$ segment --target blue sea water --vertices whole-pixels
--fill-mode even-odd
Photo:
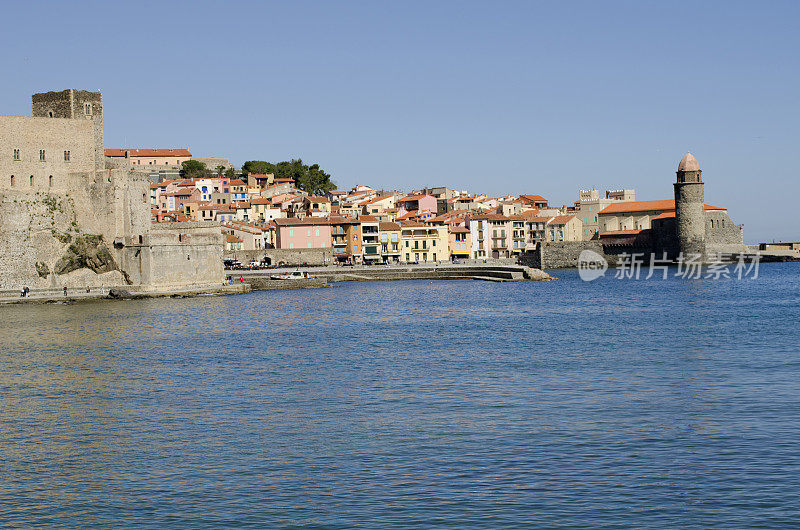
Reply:
[[[574,271],[556,271],[559,281],[500,284],[465,280],[345,283],[327,289],[260,292],[245,295],[0,308],[0,525],[78,528],[103,527],[509,528],[528,527],[789,527],[800,519],[800,264],[763,264],[756,280],[601,280],[583,283]]]

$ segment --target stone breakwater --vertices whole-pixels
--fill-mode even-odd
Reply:
[[[382,265],[353,267],[343,266],[313,267],[296,269],[307,273],[312,277],[325,280],[330,283],[350,281],[434,280],[470,279],[499,282],[538,281],[555,279],[548,274],[538,269],[519,265],[492,265],[486,264],[462,266],[448,264],[434,265],[386,266]],[[245,283],[250,283],[254,289],[259,289],[259,282],[277,273],[294,270],[292,269],[271,269],[252,271],[228,271],[228,275],[242,278]],[[275,280],[280,282],[289,280]]]

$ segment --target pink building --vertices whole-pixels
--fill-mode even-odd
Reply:
[[[169,149],[119,149],[107,148],[105,151],[105,156],[118,159],[128,159],[132,165],[158,165],[179,166],[183,162],[189,160],[192,156],[188,149],[177,148]]]
[[[279,218],[272,221],[276,227],[275,240],[275,247],[283,249],[329,248],[332,240],[330,222],[326,219],[307,217],[305,218]]]
[[[200,192],[195,188],[184,187],[172,192],[161,192],[158,199],[159,203],[158,206],[161,211],[184,211],[187,204],[197,202],[200,200]]]
[[[425,211],[437,213],[437,200],[435,196],[423,194],[424,195],[411,195],[404,197],[397,201],[398,211],[399,217],[411,211],[417,211],[421,212]]]

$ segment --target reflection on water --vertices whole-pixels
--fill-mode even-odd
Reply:
[[[797,339],[800,298],[795,263],[764,266],[758,281],[580,282],[572,271],[559,271],[560,282],[503,284],[464,281],[339,283],[330,289],[268,292],[222,297],[0,307],[0,468],[0,522],[15,526],[362,526],[435,525],[473,527],[623,524],[633,526],[724,526],[775,525],[797,520],[800,452],[796,447],[800,385]]]

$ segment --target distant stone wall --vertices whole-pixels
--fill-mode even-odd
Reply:
[[[612,267],[617,265],[618,259],[617,254],[612,251],[607,251],[599,241],[594,240],[590,241],[560,242],[541,243],[536,251],[520,255],[520,263],[527,266],[541,269],[574,268],[578,266],[578,260],[581,252],[585,250],[592,250],[605,258]]]
[[[310,249],[269,249],[226,252],[225,259],[235,259],[246,265],[251,261],[261,261],[267,258],[270,264],[276,265],[282,263],[288,266],[292,266],[305,264],[310,265],[328,265],[334,262],[332,248],[314,248]]]

